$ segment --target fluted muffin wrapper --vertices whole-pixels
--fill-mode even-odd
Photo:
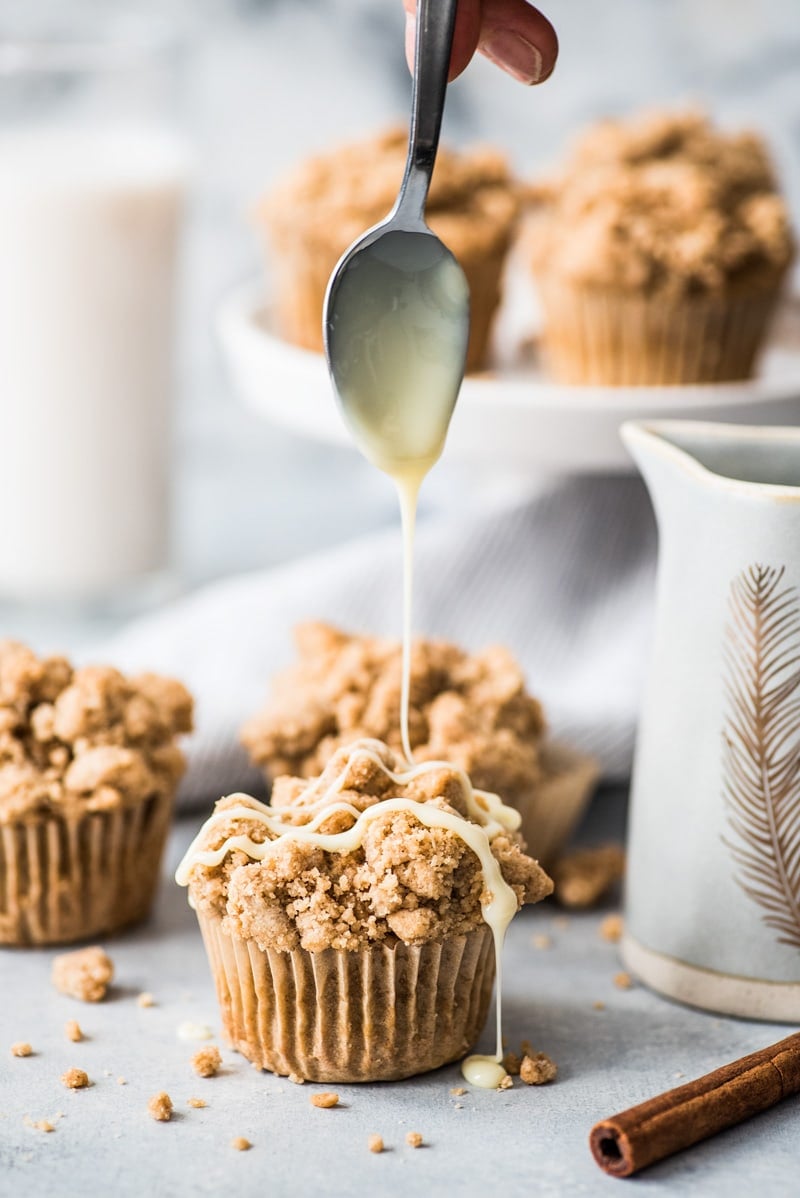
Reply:
[[[600,769],[596,760],[558,742],[545,742],[540,752],[543,777],[526,801],[518,805],[522,819],[520,831],[528,850],[546,869],[565,847],[579,823],[591,799],[600,775]]]
[[[276,299],[274,313],[277,330],[284,339],[303,348],[321,353],[323,349],[322,324],[324,300],[329,278],[340,256],[341,247],[332,240],[328,253],[322,252],[317,244],[307,244],[300,237],[281,240],[279,248],[269,254],[268,270],[274,275]],[[502,274],[507,247],[495,241],[482,252],[475,246],[469,254],[459,254],[458,246],[450,245],[466,276],[471,296],[470,333],[466,366],[468,373],[485,368],[493,319],[500,303]]]
[[[158,885],[162,856],[170,824],[173,795],[158,795],[133,806],[96,812],[44,814],[0,824],[0,944],[17,946],[63,944],[111,933],[147,917]]]
[[[733,293],[668,297],[662,294],[640,295],[571,283],[543,275],[536,279],[544,316],[543,345],[550,374],[563,383],[619,386],[692,384],[740,380],[751,377],[780,293],[781,278],[776,275],[775,284]]]
[[[495,972],[493,938],[488,926],[441,942],[415,946],[378,944],[353,952],[329,948],[313,953],[301,949],[282,953],[227,934],[220,915],[198,911],[198,918],[217,989],[225,1039],[258,1068],[313,1081],[338,1083],[395,1080],[432,1070],[464,1056],[475,1043],[486,1020]]]

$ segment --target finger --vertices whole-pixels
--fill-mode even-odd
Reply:
[[[529,85],[541,82],[548,78],[554,69],[558,52],[557,35],[547,18],[525,0],[483,0],[482,24],[478,48],[483,55],[517,79]]]
[[[457,10],[449,72],[449,80],[453,79],[463,71],[472,58],[477,48],[481,29],[481,0],[460,0]],[[409,68],[413,74],[416,28],[415,16],[417,5],[417,0],[403,0],[406,16],[405,52]]]

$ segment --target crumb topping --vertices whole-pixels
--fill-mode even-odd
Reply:
[[[386,216],[394,204],[404,172],[408,134],[399,127],[380,134],[305,160],[285,177],[260,204],[256,217],[263,221],[277,250],[299,238],[329,255],[332,240],[338,239],[338,255],[363,231]],[[493,249],[503,252],[510,240],[520,205],[520,189],[511,176],[505,158],[494,149],[477,148],[460,154],[441,146],[438,152],[425,216],[434,232],[460,257]]]
[[[362,737],[379,739],[400,753],[401,646],[396,642],[368,636],[353,636],[321,622],[301,624],[294,632],[300,660],[275,678],[268,704],[242,729],[242,739],[253,761],[274,777],[284,773],[307,778],[321,773],[336,750]],[[410,738],[416,761],[444,759],[465,770],[476,787],[498,795],[515,808],[530,798],[542,776],[539,751],[545,723],[540,703],[527,693],[521,669],[506,648],[491,647],[473,656],[446,642],[418,640],[412,650]]]
[[[169,1095],[166,1092],[162,1091],[153,1095],[148,1101],[147,1108],[149,1113],[154,1120],[163,1122],[170,1121],[173,1111],[173,1104]]]
[[[330,851],[286,836],[277,838],[263,822],[242,815],[207,824],[199,836],[199,851],[219,849],[231,836],[248,836],[254,843],[276,840],[276,847],[259,862],[231,846],[216,866],[193,861],[188,876],[191,898],[198,911],[212,911],[223,917],[223,929],[232,935],[278,951],[340,949],[354,951],[376,942],[399,940],[412,945],[435,941],[474,930],[483,925],[482,900],[488,900],[480,861],[461,836],[447,828],[425,825],[411,810],[381,812],[367,826],[360,846],[351,852]],[[345,747],[337,751],[322,774],[315,795],[344,778],[335,798],[353,809],[334,811],[317,825],[320,833],[340,833],[352,827],[360,813],[389,798],[409,799],[467,819],[468,812],[459,774],[449,766],[430,770],[404,783],[393,783],[386,773],[399,766],[391,748],[377,744],[378,761]],[[519,904],[537,901],[551,892],[552,884],[537,862],[524,854],[517,835],[502,831],[491,840],[491,851]],[[276,780],[272,803],[280,817],[301,827],[317,813],[307,797],[308,782],[287,776]],[[260,806],[247,796],[233,795],[218,802],[215,812]]]
[[[64,657],[38,658],[30,649],[13,641],[0,641],[0,823],[62,810],[101,811],[140,803],[151,797],[172,792],[183,771],[185,759],[174,743],[175,734],[192,730],[192,699],[181,683],[149,673],[128,679],[111,667],[94,666],[74,669]]]
[[[208,1078],[216,1075],[222,1064],[222,1058],[219,1049],[215,1046],[210,1046],[199,1050],[193,1055],[191,1063],[195,1073],[199,1076]]]
[[[113,962],[100,947],[94,946],[58,955],[53,961],[52,972],[52,983],[59,992],[86,1002],[97,1002],[102,1000],[114,975]]]
[[[787,207],[777,190],[773,169],[764,142],[753,132],[726,133],[714,127],[703,113],[650,111],[628,122],[605,120],[591,127],[578,142],[560,174],[539,188],[543,206],[530,232],[534,269],[541,274],[554,272],[567,281],[634,291],[662,291],[677,295],[723,291],[740,284],[773,286],[792,260],[794,248]]]

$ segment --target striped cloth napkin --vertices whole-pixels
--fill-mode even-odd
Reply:
[[[530,690],[543,701],[553,735],[600,759],[605,779],[622,780],[629,775],[639,694],[646,660],[652,607],[656,535],[647,492],[636,477],[564,480],[532,498],[497,501],[478,511],[436,512],[420,522],[416,552],[415,633],[448,639],[474,650],[492,643],[507,644],[524,667]],[[263,793],[263,778],[251,767],[238,741],[238,728],[263,704],[271,675],[293,659],[291,628],[303,619],[325,619],[349,630],[399,637],[401,625],[401,546],[399,529],[393,528],[287,565],[214,583],[132,624],[103,649],[104,657],[125,670],[153,669],[176,676],[187,684],[197,700],[197,729],[189,743],[189,767],[179,798],[183,807],[206,806],[222,793],[240,789]]]

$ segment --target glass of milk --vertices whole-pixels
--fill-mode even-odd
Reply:
[[[176,280],[187,162],[185,146],[166,118],[164,100],[175,64],[174,46],[156,31],[124,28],[110,36],[5,39],[0,46],[0,599],[22,601],[117,600],[165,573],[169,559],[169,479]]]

